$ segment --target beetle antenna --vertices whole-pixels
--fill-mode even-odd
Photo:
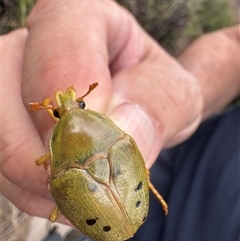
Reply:
[[[43,109],[47,111],[55,121],[58,121],[59,119],[54,112],[55,112],[56,109],[57,111],[57,107],[53,106],[51,103],[51,99],[49,98],[45,98],[42,102],[42,103],[35,102],[29,103],[29,105],[31,108],[31,112],[34,112],[32,111]]]
[[[34,103],[29,103],[29,106],[33,109],[31,110],[38,109],[52,109],[53,110],[54,109],[53,105],[49,104],[50,105],[44,105],[40,104],[37,102],[32,102]]]
[[[98,86],[98,83],[96,82],[94,83],[90,85],[89,84],[89,88],[87,92],[87,93],[80,97],[78,97],[76,101],[79,102],[80,101],[86,96],[94,89]]]

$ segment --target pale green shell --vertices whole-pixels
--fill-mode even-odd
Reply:
[[[82,232],[94,240],[99,241],[122,241],[132,237],[145,220],[148,214],[149,202],[149,193],[146,168],[142,157],[133,139],[117,127],[109,118],[102,114],[90,110],[74,109],[66,112],[61,118],[57,124],[50,140],[51,172],[50,191],[59,209],[68,220]]]

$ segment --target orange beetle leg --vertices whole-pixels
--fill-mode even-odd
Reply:
[[[57,109],[57,107],[55,107],[51,104],[51,100],[50,98],[47,98],[43,99],[42,103],[35,102],[29,103],[29,105],[31,108],[31,112],[33,112],[33,111],[42,109],[46,110],[55,121],[58,121],[58,118],[55,117],[53,113],[53,111]]]
[[[49,219],[53,224],[60,216],[61,218],[62,214],[58,208],[59,207],[55,206],[51,213],[49,217]]]
[[[168,206],[164,199],[163,198],[160,194],[155,188],[151,182],[150,179],[150,172],[151,171],[147,170],[148,180],[148,184],[149,188],[156,197],[160,202],[165,213],[166,216],[168,213]]]
[[[37,159],[35,163],[37,164],[35,165],[41,166],[39,165],[44,165],[45,168],[47,168],[47,162],[49,158],[49,153],[45,154],[45,155],[40,157],[40,158]]]
[[[98,85],[97,81],[96,83],[94,83],[90,85],[89,84],[89,88],[87,92],[82,96],[76,99],[78,100],[75,101],[80,102],[82,100],[84,100],[82,99],[86,96],[94,89],[98,86]]]

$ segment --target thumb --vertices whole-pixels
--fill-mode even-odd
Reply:
[[[179,142],[188,137],[195,130],[199,123],[201,116],[199,115],[201,109],[200,92],[196,79],[179,65],[175,59],[170,56],[157,45],[149,40],[149,49],[139,63],[117,74],[113,78],[113,96],[107,114],[124,130],[134,138],[142,154],[148,168],[153,164],[162,148],[169,147],[175,141]],[[176,138],[184,129],[186,133],[181,140]]]
[[[146,167],[149,168],[152,164],[152,160],[155,160],[160,150],[160,146],[162,142],[161,137],[157,138],[158,135],[150,117],[139,105],[130,103],[123,103],[122,105],[118,105],[109,115],[112,120],[123,130],[131,136],[133,137],[136,142],[137,146],[138,146],[145,161]],[[154,149],[157,152],[150,152]]]

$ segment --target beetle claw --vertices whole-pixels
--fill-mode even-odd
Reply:
[[[49,217],[49,219],[53,224],[60,216],[61,218],[62,214],[58,208],[59,207],[55,206],[51,213]]]
[[[47,161],[49,158],[49,153],[46,154],[37,159],[35,163],[37,164],[35,165],[41,166],[39,165],[44,165],[45,166]]]

